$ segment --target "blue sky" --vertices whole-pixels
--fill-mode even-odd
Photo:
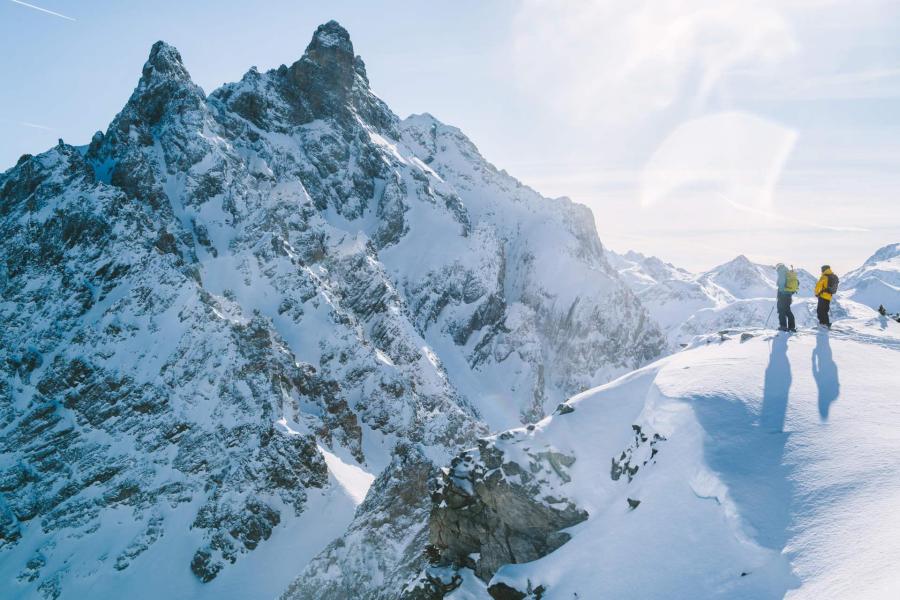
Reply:
[[[843,272],[857,265],[877,248],[900,238],[900,2],[789,0],[748,2],[662,0],[555,2],[547,0],[427,2],[174,2],[35,0],[28,3],[64,16],[53,15],[12,0],[0,0],[0,127],[0,168],[9,168],[22,153],[44,151],[60,137],[73,144],[85,144],[95,130],[104,129],[132,91],[152,43],[161,38],[178,47],[194,80],[208,92],[225,82],[236,80],[253,64],[264,70],[299,59],[316,25],[335,17],[346,27],[367,64],[372,87],[400,115],[426,111],[466,132],[490,161],[549,196],[567,195],[592,207],[602,241],[615,250],[637,249],[693,269],[708,268],[742,253],[761,262],[785,261],[812,269],[827,261]]]

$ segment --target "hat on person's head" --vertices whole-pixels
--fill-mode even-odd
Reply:
[[[827,265],[822,265],[821,270],[823,272],[830,269],[830,265],[825,264]]]

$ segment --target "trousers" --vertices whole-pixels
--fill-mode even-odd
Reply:
[[[819,297],[817,307],[817,314],[819,323],[830,327],[830,320],[829,316],[830,304],[830,300]]]
[[[791,308],[792,298],[792,294],[785,292],[778,292],[777,297],[777,310],[779,322],[779,327],[782,329],[795,329],[795,318]]]

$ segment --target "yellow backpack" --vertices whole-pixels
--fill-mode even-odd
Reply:
[[[785,291],[793,294],[799,291],[799,280],[796,271],[792,268],[787,271],[786,275],[785,284]]]

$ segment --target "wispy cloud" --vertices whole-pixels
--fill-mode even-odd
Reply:
[[[796,131],[768,119],[749,113],[738,111],[723,111],[683,122],[659,145],[645,166],[641,184],[641,205],[648,208],[677,190],[695,184],[715,183],[747,206],[771,207],[774,188],[798,136]]]
[[[606,0],[564,3],[541,0],[526,0],[520,3],[513,24],[513,64],[516,74],[528,92],[557,106],[569,119],[573,116],[588,124],[606,125],[641,124],[654,114],[685,101],[701,113],[719,83],[735,68],[766,68],[796,53],[798,44],[778,0],[765,0],[750,3],[737,0],[637,0],[628,3]]]
[[[24,2],[20,0],[10,0],[11,2],[54,16],[64,19],[72,21],[76,21],[76,19],[35,5]]]
[[[728,202],[735,209],[745,212],[762,216],[772,220],[776,220],[793,224],[806,229],[815,229],[835,232],[854,233],[862,233],[869,232],[869,229],[865,228],[850,226],[836,226],[823,224],[807,220],[802,220],[794,218],[768,210],[757,207],[742,204],[729,199],[722,194],[722,198]]]

